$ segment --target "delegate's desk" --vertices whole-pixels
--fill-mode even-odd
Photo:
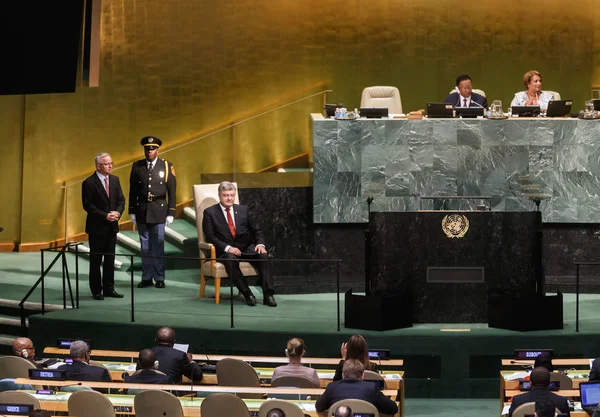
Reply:
[[[600,167],[594,158],[581,157],[583,148],[586,156],[600,153],[600,123],[596,120],[585,120],[558,118],[511,118],[507,120],[467,119],[375,119],[341,120],[326,119],[320,114],[311,114],[313,140],[313,178],[315,191],[313,201],[313,219],[315,223],[366,223],[368,219],[367,196],[375,197],[372,212],[393,212],[429,209],[420,205],[420,196],[447,195],[479,195],[493,197],[494,210],[515,211],[534,211],[536,207],[530,196],[537,195],[547,199],[540,204],[544,222],[585,223],[599,223],[600,215],[596,201],[588,196],[600,195]]]
[[[589,369],[594,358],[576,358],[562,359],[552,358],[552,364],[556,367],[566,366],[567,367],[579,366],[579,367],[583,366]],[[501,362],[503,367],[525,367],[530,368],[534,365],[534,360],[501,359],[503,360]]]
[[[193,359],[197,361],[210,362],[216,362],[225,358],[230,358],[239,359],[251,363],[262,363],[285,364],[289,363],[289,359],[285,357],[255,356],[241,355],[227,355],[205,354],[194,354]],[[92,356],[97,357],[122,358],[129,358],[132,362],[139,357],[139,352],[135,351],[103,350],[92,350]],[[335,358],[303,357],[301,362],[305,365],[337,365],[341,358]],[[378,364],[381,368],[392,367],[399,367],[403,366],[403,359],[393,359],[391,360],[383,360]],[[69,350],[52,347],[47,347],[43,350],[45,354],[60,355],[64,356],[69,355]]]
[[[574,405],[575,405],[575,409],[574,411],[570,411],[570,416],[573,417],[589,417],[589,416],[586,412],[581,409],[581,403],[576,402]],[[508,406],[509,408],[511,403],[507,402],[503,404],[503,412],[501,413],[501,417],[508,416]]]
[[[325,391],[320,388],[311,389],[289,388],[263,388],[212,386],[165,385],[157,384],[139,384],[98,382],[82,381],[44,381],[44,384],[58,387],[65,386],[73,386],[75,383],[79,386],[112,390],[132,389],[145,390],[159,390],[198,393],[196,392],[210,393],[255,394],[269,395],[270,394],[285,394],[319,396]],[[50,411],[67,411],[67,405],[66,401],[70,393],[58,393],[54,395],[44,396],[38,396],[36,393],[36,398],[47,401],[49,405],[53,402],[56,409],[50,408],[46,408]],[[192,414],[186,414],[192,416],[198,416],[200,411],[201,398],[189,398],[187,405]],[[41,380],[34,380],[27,378],[17,378],[14,383],[21,384],[39,384]],[[109,400],[112,397],[127,398],[132,407],[134,396],[124,395],[108,394]],[[396,393],[392,390],[382,390],[383,395],[393,398]],[[402,408],[399,407],[400,412],[398,417],[402,417]],[[298,401],[306,403],[315,403],[310,401]],[[260,405],[263,401],[261,400],[255,400]],[[117,404],[113,403],[116,406],[129,404]],[[63,401],[56,401],[62,397]],[[182,397],[180,401],[186,401]],[[59,410],[58,404],[62,404]]]
[[[504,370],[500,372],[500,398],[501,408],[505,401],[509,398],[522,393],[519,389],[519,380],[526,376],[524,371]],[[570,370],[567,375],[572,381],[572,390],[565,390],[556,392],[576,392],[576,394],[569,396],[579,396],[579,383],[588,381],[589,375],[589,371],[581,370]]]

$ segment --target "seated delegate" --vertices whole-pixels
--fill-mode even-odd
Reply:
[[[511,107],[516,106],[539,106],[542,111],[546,110],[548,106],[548,103],[555,98],[552,94],[542,91],[542,75],[537,71],[534,70],[524,73],[523,83],[526,89],[527,90],[516,93],[514,98],[511,103]]]
[[[290,364],[278,367],[273,371],[272,382],[282,377],[295,376],[302,377],[311,381],[316,388],[320,387],[320,381],[315,369],[304,366],[301,363],[301,359],[304,354],[305,348],[304,341],[299,338],[293,338],[288,341],[285,352]]]

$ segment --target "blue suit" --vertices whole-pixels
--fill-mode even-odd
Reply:
[[[383,395],[379,388],[373,383],[350,377],[339,381],[335,381],[328,384],[323,394],[317,400],[315,405],[317,412],[322,412],[330,408],[330,406],[338,401],[348,399],[357,399],[366,401],[374,405],[380,413],[388,414],[392,415],[398,413],[398,407],[396,403]]]
[[[471,101],[467,107],[483,107],[487,109],[488,105],[486,97],[476,93],[471,93]],[[463,97],[458,94],[458,92],[454,92],[449,94],[444,101],[444,103],[452,104],[453,107],[461,107],[461,104]]]

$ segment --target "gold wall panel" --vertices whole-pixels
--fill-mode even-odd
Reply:
[[[423,108],[428,101],[441,101],[453,86],[456,75],[465,71],[473,77],[475,87],[485,89],[489,100],[501,99],[506,109],[514,93],[522,89],[522,74],[533,67],[543,73],[544,86],[574,100],[574,110],[581,108],[593,82],[599,81],[598,12],[592,0],[571,1],[548,0],[535,5],[519,0],[468,2],[454,0],[306,1],[299,2],[264,0],[243,1],[187,0],[160,2],[149,0],[102,1],[100,88],[79,88],[75,94],[31,95],[26,98],[25,129],[22,135],[23,169],[23,202],[17,210],[23,224],[19,239],[23,242],[46,241],[64,236],[64,192],[59,185],[76,181],[92,172],[94,155],[103,151],[110,152],[117,165],[125,166],[117,171],[126,191],[131,162],[142,157],[139,138],[153,134],[164,140],[163,155],[176,165],[179,202],[191,199],[191,186],[204,173],[250,173],[311,150],[308,114],[322,109],[320,99],[312,99],[187,146],[174,149],[177,145],[261,110],[299,98],[325,85],[334,90],[327,102],[342,102],[349,108],[358,107],[363,87],[384,84],[399,86],[405,111]],[[80,190],[69,192],[69,234],[82,233],[85,215],[80,204]],[[16,113],[20,104],[1,99],[0,110],[8,106]]]

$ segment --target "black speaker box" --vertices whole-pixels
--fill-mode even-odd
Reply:
[[[539,295],[529,296],[510,296],[488,295],[488,326],[492,328],[497,328],[510,330],[523,331],[548,330],[563,329],[563,294],[559,292],[554,296],[543,296]]]
[[[387,296],[367,295],[353,295],[351,289],[345,293],[345,327],[357,329],[382,331],[387,330],[411,327],[413,326],[413,312],[412,297],[393,295]]]

